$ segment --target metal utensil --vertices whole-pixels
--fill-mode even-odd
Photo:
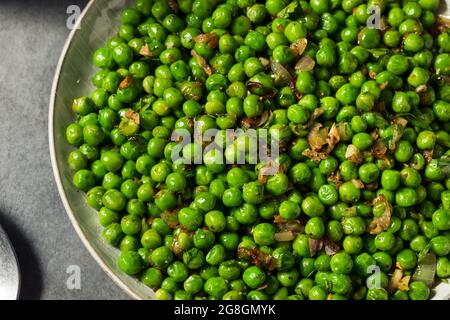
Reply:
[[[446,1],[441,1],[439,9],[439,13],[442,17],[443,16],[447,18],[450,18],[450,5],[448,0]]]
[[[5,231],[0,224],[0,300],[14,300],[18,299],[20,286],[20,276],[18,264],[16,256],[14,250],[8,237]]]

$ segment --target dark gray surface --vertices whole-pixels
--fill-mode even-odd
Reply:
[[[0,0],[0,100],[0,136],[2,140],[0,144],[0,222],[8,233],[17,253],[21,270],[22,282],[21,299],[128,299],[127,295],[120,290],[96,263],[80,241],[67,216],[61,203],[53,177],[49,155],[47,127],[48,123],[48,105],[53,76],[59,56],[69,31],[66,27],[67,7],[74,4],[83,7],[88,0],[35,1]],[[80,266],[81,289],[69,290],[66,285],[69,276],[66,272],[70,265]]]

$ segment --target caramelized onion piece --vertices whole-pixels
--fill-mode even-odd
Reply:
[[[311,127],[315,122],[315,120],[321,116],[325,111],[322,107],[321,107],[314,109],[314,110],[308,122],[305,126],[307,128]]]
[[[138,125],[140,124],[140,117],[138,113],[131,109],[129,109],[125,112],[124,117]]]
[[[286,221],[287,220],[285,220],[280,216],[282,215],[277,214],[279,215],[275,215],[274,218],[274,223],[276,224],[280,224]]]
[[[241,126],[245,129],[254,128],[258,128],[264,126],[270,119],[272,115],[272,111],[269,110],[265,110],[262,114],[261,116],[254,118],[243,118],[241,121]]]
[[[346,150],[345,157],[345,158],[356,164],[360,164],[363,163],[364,160],[363,155],[357,147],[352,144],[349,144]]]
[[[169,226],[169,227],[173,229],[177,227],[179,224],[178,217],[178,213],[179,209],[175,209],[170,211],[165,211],[161,213],[161,219],[165,221]]]
[[[276,262],[274,258],[270,255],[262,252],[257,248],[252,249],[239,247],[237,251],[237,255],[238,257],[251,260],[252,264],[260,268],[266,269],[270,271],[274,270],[276,266]]]
[[[291,241],[295,239],[295,236],[293,232],[291,231],[283,231],[275,234],[275,240],[280,242],[284,242]]]
[[[409,289],[409,284],[411,277],[411,276],[407,275],[409,276],[404,276],[400,281],[398,288],[399,290],[404,291],[408,291]]]
[[[320,152],[309,149],[307,149],[302,152],[302,155],[311,159],[318,163],[319,162],[324,159],[328,158],[329,155],[328,154],[324,152]]]
[[[264,57],[259,57],[259,59],[264,68],[267,69],[271,64],[270,60]]]
[[[428,164],[433,158],[433,150],[429,149],[427,149],[423,151],[423,153],[424,157]]]
[[[340,140],[340,135],[335,123],[333,123],[332,127],[331,127],[327,137],[326,141],[328,145],[327,150],[328,153],[330,153],[339,142]]]
[[[374,217],[374,218],[370,224],[367,229],[369,233],[373,235],[378,234],[384,231],[389,227],[391,220],[391,208],[389,204],[384,195],[380,195],[371,202],[373,206],[381,203],[385,205],[385,209],[382,216],[378,217]]]
[[[129,87],[133,81],[133,77],[130,75],[129,75],[125,77],[120,83],[118,87],[120,90],[125,89]]]
[[[304,225],[302,225],[300,221],[296,219],[294,220],[284,220],[280,215],[276,215],[274,218],[274,222],[277,226],[280,232],[287,231],[293,232],[294,236],[295,236],[299,234],[304,233]]]
[[[307,47],[308,41],[306,38],[301,38],[291,44],[290,47],[292,51],[293,51],[295,55],[300,56],[302,55],[306,48]]]
[[[333,173],[329,174],[327,178],[329,182],[333,182],[338,190],[341,185],[342,185],[343,181],[339,170],[335,170]]]
[[[403,271],[400,269],[396,268],[393,273],[389,280],[387,288],[387,291],[391,293],[395,292],[399,286],[401,281],[403,277]]]
[[[423,93],[427,91],[427,86],[425,85],[421,85],[417,87],[415,91],[417,92],[415,93]]]
[[[270,61],[270,66],[272,71],[275,76],[280,78],[281,80],[287,84],[293,82],[293,77],[292,75],[287,68],[286,69],[283,65],[272,59]]]
[[[298,71],[310,71],[314,69],[315,65],[315,60],[314,60],[309,56],[305,55],[307,56],[302,56],[298,61],[295,66],[295,70]]]
[[[332,126],[329,130],[328,127],[322,127],[322,124],[318,123],[315,123],[309,134],[307,138],[310,148],[303,151],[303,155],[317,162],[321,160],[326,159],[333,150],[335,146],[340,140],[340,134],[334,122]]]
[[[209,65],[208,63],[201,55],[197,54],[195,50],[191,50],[191,54],[196,60],[200,65],[207,75],[210,76],[213,74],[213,70],[212,69]]]
[[[387,148],[384,143],[380,138],[373,143],[371,150],[372,155],[376,158],[382,160],[386,159],[386,156]]]
[[[139,54],[147,58],[151,58],[155,57],[155,54],[149,49],[148,44],[144,44],[146,45],[142,46],[139,52]]]
[[[369,191],[375,191],[377,190],[379,185],[378,186],[378,182],[375,181],[375,182],[365,185],[365,189]]]
[[[323,242],[325,251],[326,254],[331,256],[339,252],[340,250],[340,248],[338,244],[332,241],[327,238],[324,238]]]
[[[352,179],[351,181],[354,186],[359,189],[363,189],[365,187],[361,180],[357,179]]]
[[[257,128],[261,127],[265,125],[272,115],[272,111],[270,110],[265,110],[260,117],[257,118],[258,120],[255,125]]]
[[[178,13],[179,11],[179,6],[176,0],[167,0],[168,5],[170,8],[174,13]]]
[[[389,149],[392,153],[396,148],[397,144],[400,140],[403,134],[405,128],[408,122],[407,120],[401,117],[398,117],[393,120],[394,129],[393,130],[393,136],[391,140],[389,142]]]
[[[313,151],[321,151],[322,147],[327,143],[328,128],[324,127],[324,129],[321,123],[316,123],[311,130],[307,138],[308,142],[310,146]]]
[[[218,35],[212,32],[210,33],[200,34],[194,37],[194,41],[197,43],[206,43],[210,49],[211,47],[212,49],[217,48],[219,39]]]
[[[320,239],[309,238],[308,240],[308,244],[311,257],[312,256],[313,256],[323,248],[323,241]]]
[[[415,281],[422,281],[426,283],[428,287],[432,287],[432,286],[434,282],[436,271],[436,258],[435,254],[431,253],[427,253],[421,262],[420,260],[417,266],[412,278]]]
[[[446,32],[446,30],[450,28],[450,19],[446,16],[442,15],[438,15],[437,24],[437,29],[438,33]]]

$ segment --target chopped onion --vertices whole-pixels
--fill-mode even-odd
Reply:
[[[359,189],[363,189],[364,188],[364,184],[360,181],[362,180],[356,179],[352,179],[351,181],[354,186]]]
[[[316,151],[320,151],[325,144],[327,143],[328,129],[329,128],[324,127],[319,123],[315,123],[309,134],[307,138],[309,144],[312,150]]]
[[[338,129],[334,123],[331,128],[326,127],[322,127],[322,124],[314,123],[313,127],[308,135],[307,139],[310,146],[310,148],[303,151],[302,154],[307,157],[317,162],[326,158],[333,150],[335,146],[340,140],[340,135]],[[325,144],[327,147],[325,148]]]
[[[283,219],[278,222],[274,221],[277,225],[277,226],[280,231],[281,232],[288,231],[292,232],[294,236],[298,235],[299,234],[304,233],[304,227],[300,222],[299,220],[289,220],[287,221]],[[280,216],[275,216],[278,217]],[[279,219],[274,219],[277,220]]]
[[[362,163],[364,159],[362,154],[358,148],[352,144],[349,144],[346,150],[345,157],[345,158],[356,164],[360,164]]]
[[[313,124],[315,120],[321,116],[325,111],[325,109],[321,107],[315,109],[314,110],[307,124],[308,128],[309,127]]]
[[[271,58],[270,63],[271,69],[275,76],[278,77],[284,82],[288,84],[292,82],[293,81],[293,77],[292,75],[283,65],[272,59]]]
[[[433,158],[433,150],[429,149],[427,149],[423,151],[423,153],[424,157],[428,164]]]
[[[272,221],[276,224],[279,224],[285,222],[286,220],[278,214],[279,215],[275,215],[274,217],[274,221]]]
[[[424,258],[422,261],[420,261],[414,273],[413,278],[414,281],[423,281],[430,287],[433,285],[436,272],[436,256],[432,253],[428,253]]]
[[[377,139],[373,144],[371,150],[373,156],[378,159],[382,160],[386,159],[386,156],[387,148],[381,139]]]
[[[324,242],[324,246],[325,252],[327,255],[333,255],[339,252],[340,250],[340,249],[339,245],[332,241],[327,238],[325,238],[323,242]]]
[[[124,117],[127,118],[137,124],[140,124],[140,117],[138,113],[131,109],[129,109],[125,112]]]
[[[290,47],[294,53],[296,55],[301,56],[307,47],[308,41],[306,38],[301,38],[291,44]]]
[[[411,276],[407,275],[409,276],[404,276],[400,281],[398,288],[401,291],[408,291],[409,289],[409,284],[411,277]]]
[[[259,57],[259,59],[264,68],[266,68],[270,66],[270,60],[264,57]]]
[[[405,128],[408,122],[406,119],[400,117],[393,120],[393,136],[391,140],[389,142],[389,150],[393,152],[396,148],[398,142],[401,138],[403,134]]]
[[[210,33],[200,34],[194,37],[194,41],[197,43],[205,43],[207,44],[209,48],[216,48],[218,45],[219,38],[218,35],[212,32]]]
[[[272,160],[269,160],[263,167],[259,169],[258,174],[258,181],[264,184],[266,183],[268,178],[276,173],[285,171],[285,166],[278,163]]]
[[[281,242],[291,241],[294,240],[295,237],[292,231],[282,231],[284,232],[279,232],[275,234],[275,240]]]
[[[319,151],[311,150],[312,149],[307,149],[302,152],[302,155],[311,159],[318,163],[322,160],[323,160],[329,157],[328,153]]]
[[[179,244],[178,237],[176,237],[173,239],[172,246],[172,250],[176,257],[182,258],[179,256],[182,255],[183,251]]]
[[[393,123],[396,124],[400,125],[402,127],[406,127],[406,126],[408,122],[405,118],[400,117],[393,119]]]
[[[323,246],[323,244],[322,240],[318,239],[309,238],[308,240],[308,244],[311,257],[312,256],[314,256],[317,252],[321,250]]]
[[[138,132],[139,128],[140,121],[140,117],[138,113],[131,109],[128,109],[123,116],[121,121],[119,125],[119,129],[122,134],[128,137],[132,136]]]
[[[373,141],[377,140],[379,136],[376,128],[375,130],[373,130],[370,134],[371,137]]]
[[[204,58],[200,55],[194,50],[191,50],[191,54],[196,60],[200,65],[207,75],[210,76],[213,74],[213,70],[212,69]]]
[[[403,277],[403,271],[400,269],[395,269],[394,272],[389,280],[387,288],[388,292],[393,293],[398,288]]]
[[[250,259],[252,263],[256,266],[260,268],[266,269],[270,271],[274,270],[276,266],[276,262],[274,258],[270,255],[262,252],[257,248],[251,248],[238,247],[237,254],[238,257],[244,259]]]
[[[241,121],[241,126],[246,129],[253,128],[258,128],[264,126],[270,119],[272,115],[272,111],[268,110],[265,110],[262,115],[256,118],[243,118]]]
[[[343,181],[339,170],[338,169],[333,172],[334,173],[329,174],[327,178],[329,182],[333,182],[335,185],[337,189],[342,185]]]
[[[178,217],[178,213],[179,209],[175,209],[170,211],[165,211],[160,215],[163,220],[168,224],[170,228],[174,229],[175,228],[179,225]]]
[[[268,287],[268,283],[266,283],[256,288],[256,290],[260,291],[266,289]]]
[[[142,46],[139,52],[139,54],[145,57],[150,58],[154,57],[156,55],[149,49],[148,44],[144,44],[146,45]]]
[[[123,89],[124,89],[128,88],[131,84],[133,80],[133,77],[130,75],[129,75],[125,77],[120,83],[118,87],[118,88],[122,90]]]
[[[178,13],[179,11],[179,6],[176,0],[168,0],[168,2],[167,2],[169,7],[174,13]]]
[[[258,116],[258,120],[256,124],[255,123],[256,127],[261,127],[266,124],[269,119],[270,119],[272,115],[272,111],[270,110],[265,110],[259,118]]]
[[[425,85],[421,85],[417,87],[415,91],[417,92],[415,93],[422,93],[427,91],[427,86]]]
[[[380,203],[383,203],[385,207],[385,211],[384,211],[382,216],[378,217],[375,217],[370,224],[367,229],[370,234],[375,235],[373,234],[378,234],[385,230],[390,226],[391,220],[391,207],[386,199],[384,195],[380,195],[372,201],[372,205],[376,205]]]
[[[331,153],[335,146],[340,140],[340,135],[335,123],[334,122],[330,129],[326,140],[328,145],[327,149],[327,153]]]
[[[298,61],[295,66],[295,70],[300,71],[310,71],[314,69],[315,65],[315,60],[314,60],[309,56],[305,56],[307,55],[303,56],[298,60]]]
[[[377,190],[379,185],[378,182],[375,181],[375,182],[365,185],[365,189],[369,191],[375,191]]]

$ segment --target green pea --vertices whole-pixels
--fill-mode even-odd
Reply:
[[[130,275],[134,275],[140,272],[143,268],[141,260],[139,254],[135,252],[131,251],[124,251],[119,258],[118,265],[121,270],[126,273]]]

